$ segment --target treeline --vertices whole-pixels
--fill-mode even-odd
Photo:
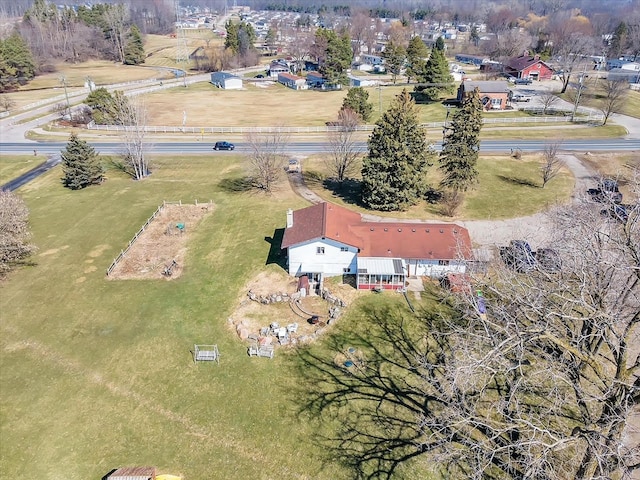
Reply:
[[[17,27],[20,34],[26,41],[34,55],[43,67],[52,61],[82,62],[90,58],[101,58],[129,64],[138,64],[144,61],[144,53],[131,51],[132,43],[141,44],[141,31],[131,20],[130,11],[122,4],[97,4],[90,7],[80,6],[75,10],[69,7],[59,8],[55,5],[44,0],[35,0],[33,4],[25,13],[22,21]]]
[[[35,0],[27,10],[10,35],[0,40],[0,91],[9,91],[31,80],[36,74],[55,71],[55,62],[61,61],[77,63],[93,58],[110,60],[130,65],[142,64],[145,60],[142,33],[133,19],[132,11],[124,4],[96,4],[90,7],[81,6],[76,9],[69,7],[59,7],[44,0]],[[146,6],[152,8],[153,2]]]

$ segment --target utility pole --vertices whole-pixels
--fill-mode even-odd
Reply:
[[[578,87],[575,101],[571,119],[571,122],[574,122],[578,106],[579,106],[579,102],[582,90],[583,90],[584,86],[584,79],[586,76],[586,67],[583,67],[583,70],[581,74],[580,74]]]
[[[66,78],[64,75],[61,75],[60,80],[64,88],[66,100],[67,114],[69,116],[69,120],[71,118],[71,114],[69,98],[67,89]]]

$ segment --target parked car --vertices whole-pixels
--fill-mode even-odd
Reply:
[[[629,216],[630,209],[625,205],[615,204],[611,204],[608,208],[601,210],[601,214],[609,217],[623,224],[627,223]]]
[[[514,102],[528,102],[531,100],[531,96],[518,93],[515,94],[514,93],[511,99]]]
[[[234,144],[226,141],[219,141],[221,142],[216,142],[213,148],[215,150],[234,150],[235,146]]]
[[[287,168],[287,172],[292,173],[299,173],[301,169],[300,168],[300,162],[296,159],[289,159]]]
[[[529,85],[533,83],[533,81],[529,78],[516,78],[514,83],[517,85]]]
[[[556,272],[561,270],[562,265],[562,261],[560,256],[557,251],[551,248],[539,248],[535,253],[535,259],[537,263],[538,268],[543,271],[548,272]]]
[[[528,272],[536,266],[536,260],[533,252],[528,242],[521,240],[511,240],[509,247],[500,247],[500,255],[505,264],[509,267],[520,273]]]
[[[617,181],[612,179],[604,178],[599,183],[597,188],[588,189],[587,192],[594,201],[601,203],[611,202],[619,205],[622,201],[623,196],[619,189]]]

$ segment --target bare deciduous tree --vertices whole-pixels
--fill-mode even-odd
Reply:
[[[603,87],[604,97],[601,101],[601,111],[603,115],[603,121],[602,125],[606,125],[608,119],[612,114],[620,112],[625,101],[629,87],[627,80],[606,80]]]
[[[125,97],[121,92],[115,92],[114,97],[116,123],[123,126],[123,157],[127,170],[135,180],[140,180],[146,177],[150,174],[150,165],[149,160],[146,154],[147,145],[145,141],[147,120],[147,111],[142,99],[138,97],[134,98]]]
[[[35,251],[35,247],[29,243],[31,235],[28,223],[28,218],[29,212],[27,207],[20,197],[12,192],[4,190],[0,190],[0,278],[7,274],[13,267],[21,262]]]
[[[356,130],[360,122],[360,118],[353,110],[346,108],[339,111],[337,121],[332,123],[328,136],[329,145],[328,148],[329,158],[325,161],[330,174],[334,176],[338,183],[342,183],[355,169],[360,153],[357,148],[357,143],[355,137]]]
[[[16,104],[16,102],[12,99],[6,95],[0,95],[0,109],[2,109],[2,111],[7,112],[13,108]]]
[[[268,133],[260,133],[255,130],[249,132],[246,137],[246,140],[250,149],[248,156],[249,170],[253,186],[267,192],[271,192],[274,186],[281,177],[283,172],[285,154],[285,150],[289,140],[288,135],[278,128],[273,131]]]
[[[542,155],[543,159],[540,169],[543,189],[546,185],[546,184],[558,175],[564,166],[564,161],[559,156],[559,151],[561,146],[561,142],[554,142],[545,144]]]
[[[413,476],[400,469],[417,456],[440,477],[472,479],[578,479],[631,478],[631,472],[640,470],[640,448],[637,444],[638,427],[629,418],[637,407],[640,388],[640,238],[640,206],[635,206],[624,223],[601,215],[598,205],[585,200],[553,211],[554,227],[548,239],[562,261],[551,270],[540,263],[525,275],[496,262],[489,275],[472,275],[469,292],[454,295],[432,290],[431,295],[445,295],[440,306],[451,305],[451,310],[418,309],[416,316],[394,303],[376,303],[364,310],[357,323],[367,322],[366,330],[344,324],[340,334],[328,340],[331,352],[313,346],[301,352],[308,412],[322,421],[328,416],[339,429],[326,439],[330,454],[353,468],[363,478],[390,478],[394,475]]]
[[[542,104],[543,111],[543,115],[546,115],[548,110],[555,104],[559,101],[559,97],[558,97],[552,92],[545,92],[539,96],[540,103]]]

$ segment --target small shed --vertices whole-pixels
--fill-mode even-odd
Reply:
[[[216,86],[220,88],[227,89],[243,89],[243,83],[241,78],[228,72],[220,71],[218,72],[211,72],[211,83]]]
[[[322,74],[316,71],[312,71],[307,74],[307,83],[310,88],[322,88],[327,81],[326,77]]]
[[[377,79],[373,79],[365,77],[361,77],[350,75],[348,75],[349,82],[350,86],[355,87],[363,87],[376,86],[381,82]]]
[[[106,477],[109,480],[156,480],[156,471],[155,467],[127,467],[119,468],[114,471]]]

